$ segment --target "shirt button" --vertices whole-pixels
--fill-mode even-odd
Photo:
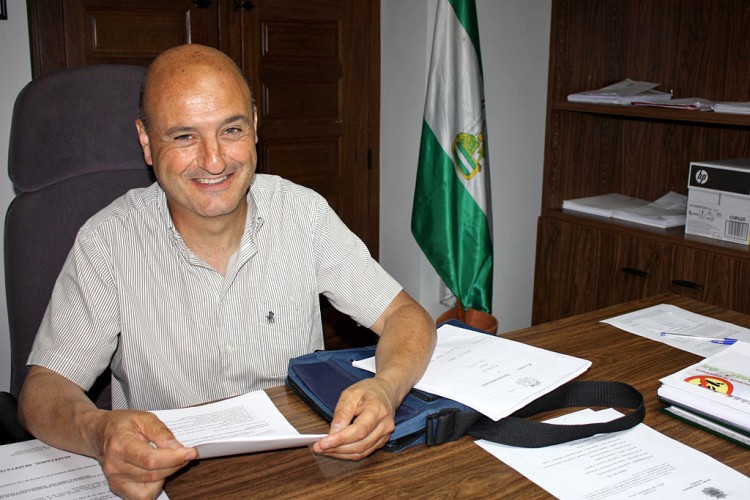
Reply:
[[[225,346],[225,350],[230,353],[234,352],[235,349],[233,345],[229,345],[229,344]]]

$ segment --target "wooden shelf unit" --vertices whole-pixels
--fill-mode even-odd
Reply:
[[[675,97],[699,97],[716,101],[750,101],[750,47],[746,35],[750,20],[750,1],[730,0],[553,0],[547,117],[541,215],[539,219],[533,314],[534,325],[657,293],[669,291],[749,313],[750,254],[748,247],[684,235],[682,229],[665,231],[562,211],[562,200],[615,192],[652,201],[672,190],[686,195],[689,162],[750,157],[750,116],[649,107],[606,105],[567,102],[567,94],[601,87],[627,78],[662,83],[658,90],[672,90]]]

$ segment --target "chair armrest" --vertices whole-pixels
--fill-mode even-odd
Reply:
[[[33,437],[24,430],[17,417],[17,401],[15,397],[7,392],[0,392],[0,444],[8,444],[33,439]]]

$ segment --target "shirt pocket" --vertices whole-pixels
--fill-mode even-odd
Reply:
[[[263,300],[256,308],[256,314],[255,322],[272,330],[300,330],[309,331],[314,317],[314,312],[310,309],[309,301],[304,301],[298,296],[291,296],[270,300]]]

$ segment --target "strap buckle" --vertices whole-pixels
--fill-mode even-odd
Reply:
[[[426,419],[426,445],[429,446],[437,445],[460,438],[464,434],[456,435],[456,429],[457,417],[462,411],[455,408],[448,408],[441,411],[430,415]]]

